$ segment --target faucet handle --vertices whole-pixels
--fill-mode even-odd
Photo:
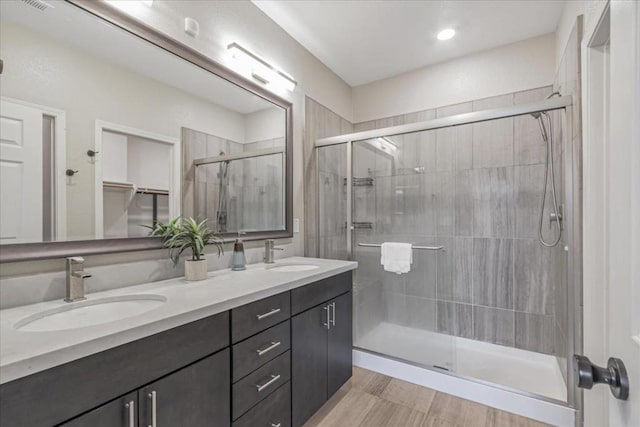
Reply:
[[[83,257],[78,256],[76,257],[68,257],[66,258],[67,262],[67,264],[80,264],[85,262],[83,261],[85,261]]]

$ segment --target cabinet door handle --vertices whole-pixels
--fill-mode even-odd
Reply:
[[[260,349],[256,350],[258,356],[261,356],[276,348],[281,345],[281,342],[271,342],[271,345],[263,349]]]
[[[124,405],[126,406],[125,407],[128,411],[128,426],[131,427],[135,427],[135,403],[133,400]]]
[[[270,426],[273,427],[281,427],[281,423],[271,423]]]
[[[326,306],[322,308],[326,311],[326,322],[322,324],[329,330],[331,325],[329,304]]]
[[[277,309],[272,309],[272,310],[266,313],[262,314],[260,314],[256,316],[258,320],[261,320],[268,317],[278,313],[282,310],[279,308],[275,308]]]
[[[157,397],[156,399],[157,394],[155,390],[148,394],[149,399],[150,397],[151,403],[151,424],[147,427],[157,427]]]
[[[330,304],[332,314],[331,315],[331,322],[332,326],[336,326],[336,320],[335,311],[336,303],[334,302]]]
[[[281,375],[273,375],[272,373],[271,377],[272,378],[265,383],[261,385],[256,385],[258,393],[259,392],[260,392],[280,379]]]

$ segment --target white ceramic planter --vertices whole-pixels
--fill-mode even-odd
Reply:
[[[196,281],[205,280],[207,277],[207,261],[204,259],[195,261],[191,260],[185,260],[185,277],[187,281]]]

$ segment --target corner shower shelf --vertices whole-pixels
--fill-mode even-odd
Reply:
[[[356,187],[361,186],[373,186],[374,180],[374,179],[369,177],[363,178],[352,177],[352,186]],[[347,183],[347,178],[344,178],[344,185],[348,184]]]

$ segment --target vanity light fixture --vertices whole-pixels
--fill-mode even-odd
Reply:
[[[242,71],[269,88],[278,89],[283,88],[292,91],[296,88],[297,82],[292,77],[276,68],[255,54],[235,42],[228,45],[227,49],[242,68]]]
[[[451,28],[447,28],[440,31],[437,35],[437,39],[443,41],[449,40],[455,36],[456,32],[455,30]]]
[[[395,143],[388,138],[386,137],[379,137],[377,139],[380,145],[380,148],[385,151],[392,152],[397,151],[398,147]]]

